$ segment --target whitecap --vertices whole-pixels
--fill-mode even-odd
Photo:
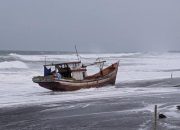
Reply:
[[[0,62],[0,69],[4,69],[13,68],[18,68],[27,69],[28,67],[24,62],[18,61],[3,61],[5,62]]]

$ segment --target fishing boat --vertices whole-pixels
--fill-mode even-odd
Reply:
[[[119,61],[110,65],[109,67],[103,68],[104,64],[107,61],[97,61],[91,64],[84,64],[80,61],[75,61],[73,62],[69,62],[53,64],[45,64],[44,67],[44,76],[37,76],[32,78],[33,82],[39,84],[40,86],[53,91],[73,91],[81,89],[88,88],[96,87],[96,88],[105,86],[110,85],[114,85],[116,81],[116,76],[118,71]],[[98,72],[92,75],[88,75],[87,72],[87,66],[98,65],[100,69]],[[52,70],[53,68],[53,72]]]

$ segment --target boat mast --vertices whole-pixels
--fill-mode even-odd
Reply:
[[[78,53],[76,45],[75,44],[75,49],[78,61],[80,61],[80,57]]]
[[[102,59],[98,58],[95,60],[98,62],[96,62],[100,70],[100,74],[103,75],[103,70],[102,72],[103,69],[104,63],[105,62],[100,60]]]

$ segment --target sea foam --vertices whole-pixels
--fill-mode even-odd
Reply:
[[[18,61],[3,61],[5,62],[0,62],[0,69],[14,68],[18,68],[27,69],[28,67],[24,62]]]

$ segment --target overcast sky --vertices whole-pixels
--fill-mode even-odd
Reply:
[[[163,50],[180,50],[180,0],[0,0],[0,49],[31,50],[70,51],[74,50],[75,43],[80,51],[94,51],[99,52],[103,51],[112,52],[142,51]]]

